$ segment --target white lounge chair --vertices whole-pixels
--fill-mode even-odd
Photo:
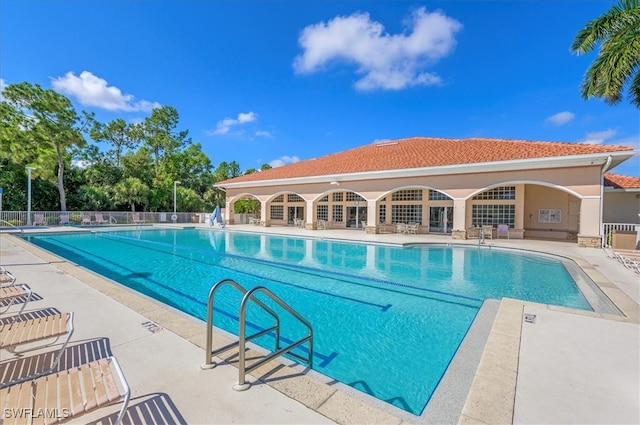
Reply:
[[[63,214],[61,215],[60,216],[60,225],[63,225],[70,224],[70,221],[69,214]]]
[[[26,415],[18,417],[19,412],[55,412],[59,415],[64,415],[64,419],[79,417],[92,410],[124,400],[122,407],[114,424],[119,425],[122,421],[130,400],[130,389],[120,366],[114,357],[108,357],[62,371],[42,376],[0,389],[0,400],[2,404],[4,421],[8,424],[8,419],[15,419],[10,423],[32,423],[26,419],[40,419],[39,423],[57,423],[61,418],[52,418],[46,415],[30,418]],[[14,418],[6,417],[16,411]]]
[[[17,347],[24,345],[42,341],[54,339],[54,343],[61,337],[65,336],[64,342],[47,370],[37,374],[47,373],[51,372],[57,365],[74,331],[73,318],[73,312],[62,313],[25,320],[16,320],[4,325],[0,325],[0,350],[6,350],[12,353],[16,353]],[[33,378],[33,375],[26,375],[12,381],[8,384],[13,384],[28,379]]]
[[[134,213],[132,217],[132,220],[134,224],[141,224],[145,223],[145,220],[140,218],[140,214],[138,213]]]
[[[47,223],[46,222],[44,216],[44,214],[43,214],[38,213],[34,214],[34,219],[33,224],[36,226],[43,225],[41,226],[46,226]]]
[[[0,266],[0,285],[3,286],[7,286],[12,285],[16,282],[16,277],[3,266]]]
[[[105,224],[109,223],[105,220],[102,213],[96,213],[95,216],[95,223],[98,224]]]
[[[81,224],[84,225],[92,225],[91,214],[83,214],[82,216],[82,220]]]
[[[21,300],[23,300],[22,306],[17,314],[21,314],[32,297],[32,290],[25,284],[15,284],[15,278],[9,285],[0,287],[0,300],[2,300],[2,314],[8,311],[10,307]]]

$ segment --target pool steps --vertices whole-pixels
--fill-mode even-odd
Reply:
[[[212,357],[233,348],[238,347],[239,362],[238,367],[238,382],[232,386],[235,391],[246,391],[251,384],[246,381],[246,374],[275,358],[286,354],[306,363],[311,370],[313,363],[313,330],[311,324],[302,316],[267,288],[258,286],[250,290],[246,289],[232,279],[223,279],[212,286],[208,296],[207,327],[206,335],[205,362],[201,365],[201,369],[210,369],[217,366]],[[216,291],[225,285],[229,285],[236,289],[244,295],[240,304],[238,341],[226,345],[213,351],[213,325],[214,299]],[[300,339],[284,347],[280,346],[280,319],[276,312],[261,301],[256,297],[256,293],[262,293],[272,300],[303,324],[307,329],[307,335]],[[248,366],[246,364],[246,342],[267,334],[275,331],[275,347],[271,354],[267,355],[260,360]],[[246,308],[250,301],[254,302],[273,318],[275,323],[272,327],[263,330],[246,337]],[[291,351],[308,342],[307,358]]]

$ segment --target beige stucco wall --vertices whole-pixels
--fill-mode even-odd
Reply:
[[[640,223],[640,218],[638,215],[640,212],[640,191],[636,192],[612,192],[604,191],[603,223]]]
[[[525,229],[536,224],[540,208],[560,208],[562,212],[562,223],[544,225],[545,232],[558,232],[579,233],[583,235],[596,236],[600,235],[601,193],[601,169],[597,166],[581,167],[485,172],[473,174],[455,174],[368,180],[340,181],[338,185],[331,185],[329,181],[320,183],[271,186],[261,186],[259,181],[256,187],[238,189],[231,187],[227,188],[227,207],[232,210],[234,201],[245,196],[252,196],[258,199],[265,205],[275,196],[286,193],[296,193],[307,201],[305,207],[305,218],[308,223],[313,221],[313,203],[325,195],[338,191],[354,191],[369,201],[376,201],[395,191],[407,188],[421,188],[438,190],[453,198],[454,212],[454,222],[451,227],[455,230],[463,230],[471,224],[469,199],[474,195],[489,188],[506,185],[515,185],[517,189],[516,210],[516,228]],[[264,208],[262,220],[269,221]],[[286,211],[285,220],[268,224],[286,224]],[[369,209],[369,217],[374,213]],[[531,221],[528,214],[532,214]]]

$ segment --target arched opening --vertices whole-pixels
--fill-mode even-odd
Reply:
[[[321,196],[315,203],[315,219],[318,223],[320,228],[357,229],[363,229],[367,224],[367,215],[368,211],[367,200],[355,191],[344,191],[336,190]]]
[[[304,225],[306,202],[304,198],[297,194],[292,192],[287,192],[285,193],[279,193],[266,203],[267,207],[267,216],[269,225],[290,226],[294,226],[294,225],[302,227]]]
[[[497,232],[498,226],[508,226],[508,238],[517,239],[527,238],[536,239],[559,240],[575,240],[580,230],[580,219],[581,199],[574,194],[562,188],[538,182],[504,182],[496,186],[485,189],[474,194],[467,200],[466,211],[466,221],[468,228],[467,234],[473,233],[473,229],[491,226],[493,230],[493,236],[499,236]]]
[[[259,220],[261,216],[261,201],[251,194],[244,194],[236,197],[231,206],[232,206],[231,210],[234,215],[233,219],[234,219],[233,223],[238,224],[247,224],[251,223],[255,220]]]

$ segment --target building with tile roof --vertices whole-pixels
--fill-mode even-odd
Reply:
[[[328,155],[219,182],[217,186],[226,190],[226,210],[233,223],[233,206],[237,200],[251,198],[260,200],[261,211],[259,223],[265,226],[301,223],[309,230],[327,226],[339,228],[362,228],[371,233],[393,231],[400,224],[414,223],[418,233],[450,233],[453,238],[466,238],[477,233],[477,227],[491,226],[495,237],[498,225],[508,225],[510,238],[522,237],[577,240],[580,245],[600,246],[605,181],[625,185],[630,183],[620,177],[604,178],[604,173],[637,153],[631,147],[568,143],[479,138],[457,139],[414,137],[405,139],[381,141]]]
[[[603,223],[631,223],[640,224],[640,177],[627,176],[609,173],[605,173],[604,177],[603,206]]]

